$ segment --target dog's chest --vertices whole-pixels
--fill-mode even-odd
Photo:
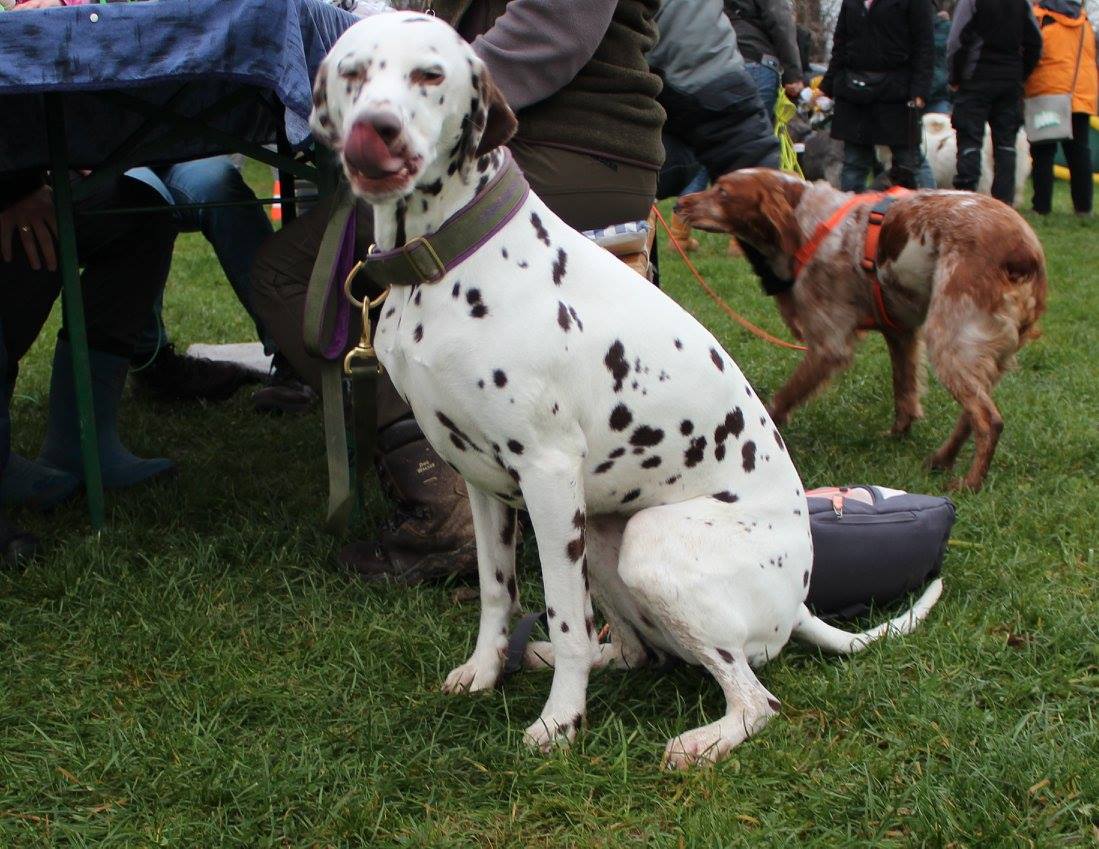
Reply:
[[[655,504],[709,494],[732,503],[743,499],[772,500],[784,492],[794,505],[801,486],[780,436],[758,398],[731,359],[699,324],[640,278],[610,279],[628,272],[613,258],[579,290],[520,273],[517,264],[479,263],[436,284],[396,291],[386,304],[376,338],[379,356],[437,452],[470,482],[512,504],[521,504],[523,466],[547,446],[573,452],[581,458],[586,499],[590,511],[627,513]],[[594,247],[593,264],[603,263],[604,253]]]

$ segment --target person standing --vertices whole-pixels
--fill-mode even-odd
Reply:
[[[831,61],[819,88],[835,102],[831,136],[844,142],[844,159],[840,188],[846,191],[863,191],[875,160],[874,145],[888,146],[892,153],[891,181],[898,185],[926,188],[926,174],[920,175],[920,114],[930,93],[934,59],[931,0],[843,0],[833,39]]]
[[[745,61],[745,69],[754,80],[768,118],[772,122],[780,81],[791,99],[796,99],[804,85],[797,39],[795,14],[789,0],[724,0],[725,12],[732,24],[740,52]]]
[[[711,180],[736,169],[755,166],[775,168],[780,167],[780,145],[753,81],[737,48],[737,37],[718,0],[664,0],[655,18],[661,38],[648,55],[649,66],[664,82],[658,100],[667,114],[662,139],[666,157],[657,184],[658,199],[704,190]],[[673,211],[670,228],[675,239],[687,252],[699,248],[699,242],[691,236],[691,227]]]
[[[954,188],[974,191],[981,176],[981,152],[987,123],[991,132],[994,174],[991,191],[992,196],[1010,205],[1015,196],[1016,137],[1023,121],[1022,108],[1023,82],[1035,67],[1042,51],[1042,37],[1028,0],[961,0],[956,6],[947,47],[947,61],[951,87],[955,92],[952,120],[957,139],[957,164]]]
[[[1088,216],[1092,213],[1093,191],[1092,163],[1089,145],[1089,118],[1096,113],[1099,82],[1096,66],[1096,44],[1088,17],[1079,0],[1040,0],[1033,8],[1044,41],[1041,59],[1026,81],[1025,96],[1068,93],[1072,95],[1072,138],[1060,141],[1069,170],[1072,201],[1076,215]],[[1033,194],[1032,206],[1035,212],[1044,215],[1051,211],[1054,159],[1057,141],[1031,142]]]

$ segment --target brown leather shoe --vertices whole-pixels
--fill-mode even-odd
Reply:
[[[427,580],[476,574],[476,551],[471,512],[463,479],[436,454],[411,420],[402,420],[379,434],[383,454],[378,469],[383,491],[396,505],[395,513],[382,531],[378,540],[356,542],[344,547],[339,554],[340,562],[366,580],[391,579],[403,584],[412,584]],[[393,437],[400,431],[416,437],[394,448],[392,443],[402,441]]]

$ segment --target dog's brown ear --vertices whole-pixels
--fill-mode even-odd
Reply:
[[[517,119],[506,101],[503,94],[494,82],[486,69],[481,69],[479,85],[483,118],[483,130],[474,155],[479,157],[507,143],[517,130]]]
[[[783,253],[792,257],[800,247],[799,233],[793,209],[796,202],[792,203],[783,185],[765,187],[760,200],[759,208],[768,225],[774,232],[773,237],[775,246]]]
[[[328,99],[328,72],[327,59],[321,65],[317,73],[312,93],[313,107],[309,120],[311,129],[316,139],[329,148],[336,149],[339,142],[339,135],[333,117],[330,113]]]

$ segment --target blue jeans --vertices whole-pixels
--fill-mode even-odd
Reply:
[[[275,350],[254,309],[250,273],[254,258],[259,248],[274,231],[263,209],[257,205],[195,210],[177,210],[173,213],[181,232],[201,232],[213,248],[224,272],[238,299],[255,324],[258,336],[269,354]],[[129,175],[155,188],[170,204],[185,204],[256,200],[254,194],[228,156],[218,156],[178,164],[154,170],[146,168],[133,169]],[[147,359],[169,341],[162,319],[162,292],[157,301],[154,316],[138,344],[134,360]]]
[[[774,112],[781,78],[777,63],[766,57],[763,63],[747,62],[744,68],[754,81],[770,123],[774,125]]]
[[[697,172],[688,184],[680,193],[682,195],[691,194],[705,190],[709,184],[709,175],[705,167],[699,165]]]
[[[867,180],[877,165],[874,146],[845,141],[843,166],[840,177],[840,190],[858,192],[865,191],[867,187]],[[935,182],[928,162],[918,147],[900,146],[890,146],[895,168],[899,167],[911,171],[917,188],[935,188]]]

